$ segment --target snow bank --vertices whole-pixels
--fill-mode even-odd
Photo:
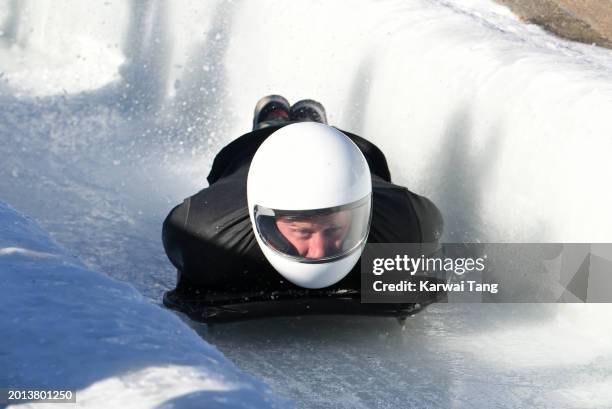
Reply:
[[[31,388],[39,387],[76,389],[78,407],[184,408],[189,407],[225,407],[251,408],[289,406],[285,402],[273,396],[265,385],[242,373],[214,347],[204,342],[176,316],[146,301],[133,287],[89,270],[55,244],[37,224],[0,202],[0,327],[3,333],[0,339],[0,387]]]
[[[612,166],[608,158],[611,149],[612,61],[610,50],[561,40],[519,20],[506,8],[487,0],[352,1],[350,9],[344,3],[316,1],[283,7],[276,2],[197,1],[99,2],[24,0],[0,11],[0,77],[12,94],[26,99],[85,93],[85,99],[127,104],[136,118],[146,112],[166,118],[181,129],[169,139],[184,143],[186,150],[209,147],[208,155],[249,129],[253,106],[260,96],[278,92],[293,101],[310,97],[325,103],[331,123],[371,139],[386,152],[395,180],[436,201],[446,218],[446,241],[569,242],[611,241],[612,219],[607,217],[612,201],[610,190],[605,188]],[[27,210],[45,225],[38,212]],[[148,122],[144,131],[158,131]]]

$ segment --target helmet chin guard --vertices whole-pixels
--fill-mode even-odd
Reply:
[[[357,146],[346,136],[336,129],[319,123],[303,122],[286,126],[275,132],[260,146],[253,159],[249,171],[247,186],[249,213],[257,241],[263,253],[275,269],[284,277],[295,284],[307,288],[323,288],[334,284],[346,276],[360,258],[368,236],[371,217],[372,198],[371,175],[365,158]]]

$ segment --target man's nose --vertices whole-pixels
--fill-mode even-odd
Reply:
[[[325,238],[322,232],[317,232],[311,236],[311,238],[309,242],[309,246],[308,253],[306,256],[308,258],[317,258],[324,257],[325,253],[326,245]]]

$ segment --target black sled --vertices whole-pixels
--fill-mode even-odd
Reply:
[[[205,292],[192,291],[188,292],[177,289],[164,293],[163,303],[167,308],[182,312],[194,321],[209,323],[219,323],[261,318],[316,315],[349,315],[395,317],[401,323],[408,317],[415,314],[431,303],[444,299],[446,295],[441,293],[425,296],[413,303],[391,303],[387,304],[371,303],[361,303],[361,293],[356,290],[330,289],[312,290],[307,289],[251,293]]]

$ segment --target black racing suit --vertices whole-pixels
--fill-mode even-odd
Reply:
[[[179,272],[177,289],[222,292],[247,292],[292,290],[299,288],[290,283],[277,273],[264,256],[255,238],[248,211],[246,190],[248,170],[253,156],[263,141],[282,126],[275,126],[254,131],[241,136],[222,149],[214,160],[208,179],[209,185],[174,208],[164,221],[162,237],[164,247],[170,260]],[[411,192],[407,188],[393,184],[384,154],[372,143],[356,135],[342,131],[360,148],[368,163],[372,175],[373,203],[372,221],[368,239],[368,243],[410,243],[435,242],[439,239],[442,229],[442,217],[436,206],[428,199]],[[339,288],[360,289],[360,262],[348,275],[329,289]]]

